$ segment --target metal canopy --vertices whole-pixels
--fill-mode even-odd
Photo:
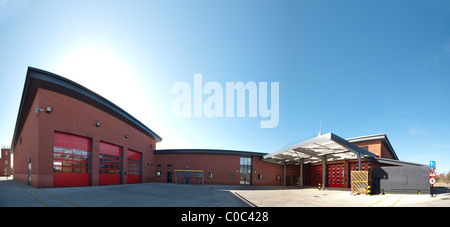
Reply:
[[[264,160],[270,162],[281,164],[315,163],[323,161],[325,156],[326,161],[330,161],[361,158],[366,157],[376,157],[376,155],[351,143],[344,139],[332,133],[327,133],[305,141],[301,142],[264,156]]]

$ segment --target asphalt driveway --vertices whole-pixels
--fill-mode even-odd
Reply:
[[[193,185],[181,185],[156,183],[134,184],[82,187],[72,187],[40,189],[12,180],[0,180],[0,207],[249,207],[249,205],[231,192],[220,187]]]

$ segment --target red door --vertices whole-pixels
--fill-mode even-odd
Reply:
[[[343,187],[344,181],[343,182],[344,172],[344,164],[339,164],[328,164],[327,167],[328,174],[327,185],[329,187]]]
[[[86,186],[90,186],[90,157],[91,139],[84,137],[58,132],[54,132],[54,160],[53,164],[54,172],[54,187]]]
[[[122,148],[118,146],[104,142],[100,142],[99,147],[99,185],[104,185],[121,184],[121,167],[122,165],[121,160],[122,160],[121,156],[121,152]]]
[[[318,186],[319,183],[322,184],[322,166],[320,165],[313,165],[315,166],[310,166],[310,185],[313,186]]]
[[[141,153],[136,151],[130,150],[129,148],[128,153],[127,172],[127,184],[138,183],[142,182],[141,181]]]

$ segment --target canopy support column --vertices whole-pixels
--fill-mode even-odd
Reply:
[[[300,168],[299,166],[300,170],[300,174],[298,179],[299,181],[299,188],[302,188],[303,186],[303,158],[301,158],[300,161]]]
[[[358,153],[358,171],[361,170],[361,153]]]
[[[283,186],[286,186],[286,162],[284,162],[283,169]]]
[[[326,189],[325,188],[326,178],[327,171],[326,170],[326,155],[323,156],[322,167],[322,190]]]

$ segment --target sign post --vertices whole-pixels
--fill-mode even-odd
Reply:
[[[430,194],[432,198],[434,194],[434,184],[436,183],[436,179],[434,178],[438,175],[435,173],[436,165],[436,161],[429,161],[429,164],[430,172],[428,176],[431,178],[429,178],[430,190]]]

